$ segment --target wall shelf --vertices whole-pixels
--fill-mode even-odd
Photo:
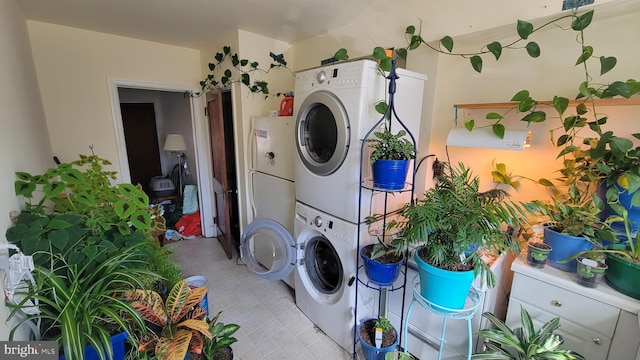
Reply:
[[[453,108],[464,109],[493,109],[512,108],[517,107],[518,102],[514,101],[509,102],[478,103],[455,104]],[[597,106],[619,106],[640,105],[640,97],[634,97],[629,99],[623,98],[599,99],[595,100]],[[553,101],[540,101],[537,106],[553,107]],[[574,107],[585,100],[570,100],[569,106]]]

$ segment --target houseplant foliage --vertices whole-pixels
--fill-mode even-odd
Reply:
[[[212,90],[220,88],[227,88],[233,83],[240,83],[247,87],[251,93],[260,93],[266,96],[270,95],[267,82],[263,80],[252,80],[252,76],[256,73],[268,74],[271,69],[278,68],[287,68],[287,63],[282,54],[278,55],[271,52],[270,55],[273,61],[266,70],[261,68],[259,62],[247,59],[243,59],[235,52],[233,52],[230,46],[223,46],[222,51],[217,53],[214,57],[215,61],[208,64],[210,72],[203,81],[199,81],[202,91]],[[275,96],[279,96],[284,93],[276,93]],[[202,94],[196,93],[195,97]]]
[[[399,235],[392,243],[400,251],[412,250],[416,248],[419,255],[426,262],[436,267],[453,271],[474,270],[474,274],[486,279],[489,286],[495,286],[495,277],[489,267],[475,251],[476,247],[481,246],[494,253],[509,251],[519,252],[519,244],[506,232],[501,229],[504,224],[517,228],[520,222],[519,209],[503,201],[508,195],[506,191],[499,189],[492,189],[485,192],[479,192],[479,179],[470,169],[460,162],[457,167],[445,162],[442,175],[438,177],[434,187],[426,191],[424,199],[404,206],[402,215],[405,219],[392,224],[402,230]]]
[[[558,348],[563,344],[562,336],[552,333],[560,327],[560,319],[556,317],[543,325],[540,329],[536,330],[528,312],[522,306],[521,311],[521,326],[516,329],[512,329],[490,312],[483,313],[483,317],[487,318],[496,329],[482,329],[477,334],[489,340],[486,344],[486,351],[472,355],[471,359],[478,359],[497,360],[501,359],[526,360],[544,359],[567,360],[584,360],[584,357],[572,351]]]
[[[135,310],[122,298],[122,294],[142,285],[139,279],[153,274],[145,269],[144,260],[134,252],[120,252],[107,257],[105,261],[91,263],[87,262],[82,265],[70,264],[64,256],[50,251],[39,251],[38,254],[50,258],[47,266],[36,265],[33,273],[35,282],[27,292],[19,293],[25,299],[14,306],[8,318],[14,317],[24,307],[28,306],[27,300],[39,303],[39,313],[30,315],[23,321],[37,321],[41,318],[41,340],[53,340],[61,344],[66,359],[84,359],[85,344],[93,345],[101,359],[113,359],[113,350],[110,341],[110,336],[119,331],[129,331],[130,327],[145,327],[142,319]],[[12,339],[16,326],[10,334]],[[99,252],[94,258],[102,257]],[[137,247],[144,246],[138,243]]]
[[[130,184],[111,184],[116,178],[116,173],[105,169],[111,162],[94,155],[80,155],[79,159],[70,163],[63,163],[38,176],[18,171],[15,186],[16,194],[24,196],[27,200],[26,207],[19,215],[14,226],[6,231],[7,241],[19,246],[25,254],[33,256],[34,263],[49,269],[51,258],[46,255],[46,251],[61,254],[68,264],[91,270],[102,262],[125,249],[137,252],[148,261],[144,268],[161,271],[161,276],[166,277],[170,286],[179,279],[179,269],[170,262],[171,250],[158,248],[151,234],[153,230],[164,231],[165,223],[158,206],[149,207],[149,199],[141,188]],[[149,283],[155,282],[159,277],[149,276]]]
[[[398,343],[398,333],[389,320],[385,316],[381,316],[378,318],[366,319],[358,328],[358,338],[361,343],[363,353],[367,360],[376,360],[383,357],[388,353],[395,350]],[[377,348],[375,343],[376,333],[376,329],[380,329],[382,333],[382,339],[380,348]]]
[[[212,338],[206,318],[206,310],[199,307],[199,303],[207,293],[207,288],[202,287],[191,289],[185,280],[180,280],[170,291],[165,301],[161,295],[154,291],[138,289],[125,293],[125,297],[131,305],[148,324],[148,329],[140,335],[138,351],[150,352],[162,360],[183,360],[188,351],[199,354],[201,353],[204,345],[204,338]]]
[[[204,344],[202,352],[206,359],[213,360],[223,352],[225,348],[228,348],[238,340],[232,335],[241,327],[237,324],[230,323],[226,324],[218,320],[221,312],[218,312],[211,320],[205,319],[209,325],[209,330],[212,336],[211,339],[204,337]]]

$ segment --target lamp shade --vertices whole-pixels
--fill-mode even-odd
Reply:
[[[182,151],[186,150],[186,145],[183,136],[179,134],[168,134],[163,148],[164,151]]]
[[[465,128],[453,128],[449,133],[446,143],[449,146],[469,147],[478,148],[488,148],[506,150],[512,150],[521,151],[530,144],[530,130],[514,130],[506,129],[502,139],[495,135],[491,129],[479,128],[469,131]]]

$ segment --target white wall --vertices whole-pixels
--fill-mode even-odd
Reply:
[[[574,32],[554,29],[535,36],[542,49],[542,57],[532,60],[525,52],[505,53],[497,64],[487,58],[482,74],[475,73],[467,59],[437,54],[424,46],[408,54],[407,69],[426,74],[428,78],[424,100],[420,154],[436,154],[439,160],[446,160],[445,143],[448,132],[454,125],[454,103],[506,102],[519,90],[528,88],[538,100],[550,100],[555,93],[570,98],[575,96],[580,77],[580,69],[573,66],[579,54]],[[479,50],[485,44],[509,34],[508,39],[514,39],[516,19],[530,20],[561,13],[560,2],[556,1],[493,1],[480,3],[463,0],[436,3],[410,0],[400,5],[393,3],[385,14],[384,9],[377,15],[328,32],[324,35],[294,44],[295,68],[300,69],[319,66],[320,60],[330,57],[340,47],[348,48],[351,58],[370,54],[374,46],[404,46],[404,30],[409,23],[418,26],[418,18],[424,19],[422,35],[426,40],[437,40],[447,33],[455,38],[455,50]],[[638,78],[637,58],[640,50],[629,37],[640,32],[638,18],[640,11],[637,1],[629,0],[596,1],[594,22],[587,30],[587,40],[596,50],[596,55],[615,55],[618,59],[618,66],[611,75],[618,79]],[[493,187],[490,176],[492,158],[507,163],[514,172],[534,177],[550,177],[558,165],[553,163],[557,151],[548,143],[548,129],[558,125],[549,124],[533,126],[533,147],[522,153],[504,151],[463,148],[449,148],[451,162],[465,161],[481,177],[484,187]],[[514,193],[514,199],[547,198],[542,190],[531,184]],[[613,111],[624,111],[626,119],[638,118],[635,106],[621,110],[606,109],[614,117]],[[426,173],[426,187],[430,186],[431,170]],[[484,119],[484,114],[473,113],[476,121]],[[523,126],[513,119],[509,126]],[[629,123],[620,124],[622,128],[632,128]],[[424,166],[430,169],[430,162]]]
[[[43,104],[53,151],[63,161],[75,160],[79,154],[89,154],[89,146],[94,145],[96,154],[111,161],[115,169],[120,169],[107,82],[108,77],[140,81],[192,86],[200,81],[200,53],[196,50],[61,26],[28,20],[27,25],[29,31]]]
[[[3,75],[3,79],[0,83],[0,119],[3,129],[0,133],[0,168],[4,171],[0,172],[0,230],[3,235],[0,243],[7,243],[4,234],[10,225],[9,216],[10,211],[21,210],[25,199],[16,197],[14,191],[15,171],[24,171],[39,175],[54,165],[50,143],[47,133],[47,125],[45,121],[26,25],[16,0],[0,1],[0,71]],[[4,301],[4,291],[1,291],[0,300],[0,341],[8,340],[10,329],[15,325],[13,321],[7,324],[5,320],[9,313]],[[26,340],[26,332],[19,332],[15,340]],[[0,270],[0,279],[4,279],[4,274]]]

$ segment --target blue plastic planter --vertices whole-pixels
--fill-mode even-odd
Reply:
[[[125,356],[125,342],[129,335],[125,332],[122,332],[115,335],[111,336],[111,342],[113,350],[113,360],[123,360]],[[85,347],[84,356],[84,360],[99,360],[100,358],[97,352],[93,346],[89,345]],[[65,355],[60,355],[58,360],[66,360]]]
[[[409,160],[385,160],[379,159],[372,164],[373,187],[385,190],[400,190],[405,186],[405,182],[408,171]]]
[[[450,309],[463,309],[471,286],[475,277],[473,270],[459,272],[440,269],[425,262],[418,255],[418,251],[416,251],[414,258],[417,265],[420,278],[420,290],[421,296],[431,303]]]
[[[398,343],[399,337],[396,329],[394,327],[394,331],[396,334],[396,341],[391,345],[387,347],[381,348],[377,348],[367,343],[361,339],[360,334],[360,328],[363,323],[374,319],[368,319],[359,324],[358,327],[357,332],[360,343],[361,344],[362,352],[366,360],[384,360],[386,353],[390,352],[396,349]]]
[[[372,245],[368,245],[361,248],[359,252],[364,264],[365,272],[370,281],[379,286],[388,286],[393,284],[399,274],[404,258],[399,261],[400,262],[390,264],[382,263],[371,259],[363,253],[365,249],[374,246]]]
[[[568,262],[561,262],[582,251],[593,249],[593,244],[583,237],[578,237],[560,233],[544,226],[544,237],[543,242],[551,246],[552,248],[547,260],[547,264],[562,270],[570,272],[575,272],[577,268],[577,261],[574,259]]]
[[[628,212],[629,219],[631,223],[631,230],[634,236],[640,228],[640,207],[630,205],[635,194],[635,192],[631,193],[616,184],[614,185],[618,190],[620,203]],[[604,201],[604,209],[600,212],[600,217],[603,221],[610,216],[616,214],[607,203],[606,196],[607,188],[602,181],[599,187],[598,186],[597,195]],[[621,233],[625,233],[624,224],[621,222],[614,222],[610,225],[613,229]]]

